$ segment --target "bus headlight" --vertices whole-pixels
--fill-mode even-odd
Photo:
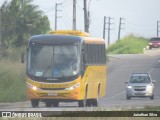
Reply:
[[[32,89],[35,90],[41,90],[41,89],[35,86],[34,86],[27,82],[27,86]]]
[[[80,83],[78,83],[68,88],[65,89],[67,90],[72,90],[78,88],[80,85]]]

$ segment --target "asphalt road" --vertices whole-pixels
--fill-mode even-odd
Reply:
[[[160,49],[154,49],[150,50],[146,50],[143,54],[121,55],[114,55],[110,56],[110,61],[107,65],[107,83],[106,96],[100,99],[99,102],[99,107],[97,108],[80,108],[76,107],[78,106],[77,102],[69,103],[60,103],[60,107],[58,108],[45,108],[45,105],[42,103],[40,103],[40,108],[36,109],[31,108],[30,101],[14,103],[0,103],[0,111],[7,110],[20,110],[20,111],[24,110],[29,111],[33,110],[44,111],[51,111],[55,110],[56,111],[72,111],[79,110],[77,111],[92,110],[119,110],[124,109],[141,108],[147,106],[160,106],[160,91],[159,93],[160,87]],[[126,86],[125,81],[128,81],[130,74],[134,72],[147,72],[151,75],[152,79],[156,80],[155,87],[155,99],[151,100],[148,98],[133,98],[130,100],[126,100],[126,90],[125,92]]]
[[[110,61],[108,65],[107,75],[107,84],[106,97],[102,99],[101,98],[100,105],[103,106],[112,106],[118,108],[126,108],[137,107],[154,106],[160,106],[160,60],[160,49],[153,49],[151,50],[146,50],[143,54],[119,55],[114,55],[110,56]],[[125,81],[129,81],[128,80],[132,72],[148,72],[151,76],[153,80],[156,80],[155,87],[155,91],[154,96],[155,94],[155,98],[154,100],[150,100],[150,98],[131,98],[131,100],[126,100],[126,86]]]

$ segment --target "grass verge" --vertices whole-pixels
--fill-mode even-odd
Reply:
[[[148,40],[144,38],[140,37],[137,37],[133,35],[130,35],[122,39],[111,45],[107,48],[107,53],[110,54],[134,54],[143,53],[143,49],[148,45]]]
[[[25,77],[25,65],[20,63],[19,54],[18,54],[19,52],[16,53],[14,50],[12,51],[8,50],[10,51],[1,51],[0,60],[0,102],[15,102],[22,101],[26,99],[26,94]],[[12,57],[11,55],[12,55],[16,55]],[[13,54],[12,53],[13,51]]]

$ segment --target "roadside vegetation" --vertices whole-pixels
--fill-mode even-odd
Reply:
[[[26,93],[25,76],[25,64],[23,64],[21,63],[20,54],[21,56],[20,51],[22,50],[18,49],[8,49],[6,50],[1,50],[0,53],[0,102],[15,102],[22,101],[26,100]]]
[[[107,51],[107,54],[138,54],[143,53],[144,50],[142,49],[146,48],[146,47],[148,44],[148,40],[142,37],[138,37],[133,35],[128,35],[130,36],[127,36],[113,44],[108,47],[106,51]]]
[[[39,8],[39,7],[31,2],[34,0],[12,0],[9,2],[5,1],[0,7],[1,23],[1,32],[0,36],[1,40],[1,45],[3,48],[14,47],[25,47],[27,44],[29,37],[36,34],[44,34],[49,31],[50,31],[50,24],[47,16],[43,14],[43,13]]]
[[[43,11],[39,10],[39,8],[37,5],[33,4],[33,0],[12,0],[10,1],[5,1],[0,7],[0,20],[1,24],[0,43],[1,41],[0,48],[0,102],[15,102],[22,101],[26,100],[26,96],[25,73],[25,64],[21,64],[21,58],[26,55],[25,54],[27,44],[30,37],[31,36],[37,34],[44,34],[48,33],[49,30],[50,32],[50,23],[47,16],[43,14]]]
[[[160,111],[160,106],[147,106],[143,108],[142,111]]]

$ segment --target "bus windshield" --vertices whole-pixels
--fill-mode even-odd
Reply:
[[[62,45],[52,46],[48,45],[34,44],[32,43],[31,47],[29,48],[28,63],[27,70],[30,75],[41,77],[54,77],[52,78],[67,77],[74,76],[78,74],[80,70],[80,63],[78,51],[78,46],[74,45]]]

